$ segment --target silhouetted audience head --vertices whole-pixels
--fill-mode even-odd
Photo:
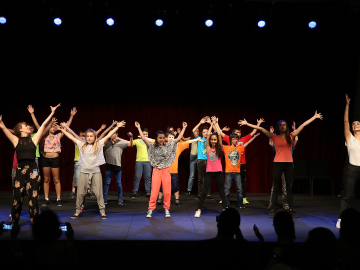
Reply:
[[[62,234],[62,232],[60,228],[60,223],[58,218],[56,214],[51,210],[43,210],[39,215],[34,217],[34,223],[32,228],[33,232],[33,235],[36,240],[43,241],[56,241]]]
[[[292,241],[296,240],[295,232],[295,228],[292,216],[289,212],[283,211],[279,211],[274,217],[273,223],[275,231],[278,237],[285,237]]]
[[[352,208],[348,208],[341,213],[341,223],[340,234],[340,238],[345,241],[352,242],[359,241],[360,239],[360,212]]]
[[[217,226],[218,228],[218,234],[224,237],[229,238],[233,237],[235,233],[239,230],[240,222],[241,220],[239,212],[236,209],[232,208],[227,208],[226,210],[221,213],[219,217]]]

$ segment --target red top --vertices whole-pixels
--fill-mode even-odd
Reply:
[[[11,168],[16,169],[17,169],[17,164],[18,164],[16,151],[15,150],[13,162],[13,167]]]
[[[282,139],[278,136],[280,135],[273,134],[273,138],[272,139],[275,147],[276,153],[274,160],[274,162],[293,162],[292,151],[292,142],[291,144],[288,144],[286,140],[287,139]],[[294,137],[293,133],[290,133],[290,138],[293,143]]]
[[[238,142],[236,146],[242,146],[248,142],[252,138],[251,134],[247,134],[249,135],[239,138]],[[241,153],[240,164],[246,164],[245,154],[246,148],[243,149],[245,150]],[[228,145],[231,145],[231,143],[228,135],[225,135],[223,139]]]

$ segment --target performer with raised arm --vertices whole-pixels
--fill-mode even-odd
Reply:
[[[273,196],[271,204],[271,209],[269,213],[269,217],[273,218],[275,214],[274,213],[275,208],[278,197],[278,191],[281,180],[282,173],[284,172],[285,177],[287,194],[288,196],[289,210],[293,217],[299,217],[293,209],[293,197],[291,184],[293,180],[294,174],[293,162],[292,153],[292,147],[294,138],[301,132],[303,128],[318,118],[322,120],[323,116],[316,111],[314,116],[305,122],[301,125],[294,131],[290,134],[288,125],[285,120],[280,120],[277,125],[277,134],[272,133],[265,129],[248,123],[245,119],[239,121],[240,126],[245,125],[257,129],[264,133],[267,137],[272,139],[276,149],[276,153],[273,164],[273,177],[274,189]]]
[[[216,117],[212,117],[211,125],[209,130],[207,134],[206,144],[206,148],[207,158],[205,179],[204,183],[204,187],[199,201],[198,208],[194,216],[198,218],[201,216],[201,209],[203,205],[206,195],[210,187],[212,181],[215,179],[222,202],[224,211],[226,207],[226,202],[224,190],[224,180],[221,159],[224,155],[222,148],[222,143],[221,130],[217,128],[217,121]],[[218,131],[211,134],[211,132],[214,127]]]
[[[79,162],[81,166],[81,170],[79,178],[76,206],[76,213],[71,218],[78,218],[81,212],[81,206],[84,200],[84,197],[87,193],[89,186],[96,196],[102,219],[107,219],[105,212],[105,206],[103,196],[102,176],[100,170],[100,166],[106,163],[104,158],[103,151],[104,145],[119,128],[125,126],[126,122],[122,121],[117,123],[115,128],[106,135],[103,139],[99,140],[98,139],[95,131],[91,129],[85,130],[85,141],[80,140],[75,138],[72,134],[73,133],[68,126],[64,123],[61,124],[61,131],[71,140],[78,145],[80,152]]]
[[[164,197],[164,201],[165,217],[170,217],[171,188],[171,184],[170,165],[173,163],[176,156],[177,143],[181,140],[187,126],[187,122],[183,122],[183,128],[177,139],[174,140],[164,145],[165,139],[165,133],[162,131],[157,131],[154,144],[148,141],[144,135],[138,122],[135,122],[135,125],[138,129],[140,135],[143,141],[147,145],[148,149],[149,162],[153,168],[152,177],[152,181],[151,192],[148,211],[146,217],[151,218],[156,207],[156,202],[158,195],[161,184],[162,185]]]
[[[62,206],[61,195],[60,170],[60,161],[61,145],[60,141],[63,136],[63,133],[59,133],[55,134],[57,132],[57,128],[54,126],[52,126],[49,131],[47,137],[42,140],[40,147],[40,151],[43,155],[42,160],[42,166],[44,177],[44,191],[45,199],[42,206],[48,206],[50,201],[49,200],[49,195],[50,179],[52,174],[52,176],[55,187],[57,198],[57,206]],[[70,117],[67,123],[69,127],[74,116],[77,112],[75,106],[70,113]]]
[[[345,169],[346,171],[344,183],[344,188],[341,195],[340,210],[338,214],[338,218],[336,228],[340,229],[341,225],[341,213],[347,208],[350,197],[354,197],[354,189],[356,182],[360,176],[360,121],[353,121],[350,129],[349,116],[349,111],[350,99],[347,94],[345,96],[346,100],[346,104],[344,116],[344,127],[345,145],[348,151],[349,161]],[[353,133],[352,135],[351,130]]]
[[[13,222],[18,223],[21,213],[24,195],[27,193],[29,197],[29,210],[31,222],[33,224],[33,217],[39,213],[39,188],[40,176],[37,165],[35,161],[36,155],[36,147],[39,143],[46,124],[50,121],[56,110],[61,105],[59,104],[55,107],[51,107],[51,113],[40,127],[36,135],[31,138],[31,131],[28,125],[24,122],[19,123],[13,128],[15,135],[14,135],[8,130],[2,120],[2,116],[0,116],[0,127],[6,136],[13,144],[17,154],[17,158],[18,162],[14,182],[14,190],[13,188],[14,200],[12,209],[11,220]],[[24,192],[26,188],[27,192]]]

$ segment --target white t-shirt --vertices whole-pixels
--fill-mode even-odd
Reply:
[[[94,146],[92,145],[87,145],[83,151],[82,147],[85,143],[79,140],[77,140],[77,145],[79,148],[80,155],[78,164],[81,165],[81,172],[86,173],[93,173],[100,172],[100,165],[106,164],[103,152],[104,143],[104,139],[101,139],[97,144],[98,150],[96,154],[94,154]]]
[[[350,164],[356,166],[360,166],[360,142],[351,134],[350,140],[349,141],[349,145],[347,145],[345,141],[345,145],[347,146],[348,151],[349,161]]]

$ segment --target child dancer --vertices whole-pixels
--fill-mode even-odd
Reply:
[[[206,144],[206,148],[207,158],[205,179],[204,184],[204,188],[201,195],[198,206],[198,210],[196,211],[194,216],[198,218],[201,216],[201,209],[203,205],[206,195],[210,187],[212,180],[215,179],[221,198],[224,211],[226,207],[226,202],[224,190],[224,179],[222,169],[221,158],[224,154],[222,150],[222,143],[221,130],[217,128],[216,122],[217,122],[216,117],[213,117],[209,131],[207,137]],[[215,128],[217,132],[212,134],[211,133],[212,128]]]
[[[277,125],[277,131],[278,135],[272,133],[261,127],[256,126],[248,123],[245,119],[239,121],[240,125],[246,125],[250,127],[258,129],[266,135],[267,137],[272,139],[275,146],[276,152],[273,165],[273,173],[274,191],[272,200],[271,205],[271,209],[269,213],[269,217],[273,218],[275,214],[274,212],[278,196],[278,191],[282,173],[284,172],[285,177],[287,194],[288,196],[289,210],[293,217],[297,218],[298,216],[293,209],[293,199],[291,183],[292,183],[294,175],[293,161],[292,154],[292,145],[294,138],[300,133],[303,128],[318,118],[322,120],[323,116],[316,111],[314,116],[305,122],[301,125],[296,130],[291,133],[289,132],[289,128],[285,120],[280,120]]]
[[[117,126],[102,139],[98,140],[95,130],[89,129],[85,132],[86,141],[81,141],[75,138],[69,131],[69,127],[64,123],[61,124],[61,131],[71,140],[78,145],[80,152],[79,162],[81,166],[81,170],[79,178],[76,207],[76,213],[71,218],[78,218],[81,212],[81,206],[84,200],[84,197],[87,193],[89,186],[92,192],[96,195],[97,201],[102,218],[103,219],[107,219],[105,212],[105,206],[103,197],[102,178],[100,170],[100,165],[105,164],[105,161],[103,153],[103,149],[104,145],[119,128],[125,126],[125,122],[124,121],[117,123]]]
[[[164,194],[164,199],[165,217],[170,217],[170,213],[169,211],[170,207],[171,187],[170,165],[172,164],[175,158],[176,154],[177,144],[183,136],[188,123],[183,122],[183,128],[178,138],[169,143],[164,144],[165,140],[165,134],[162,130],[157,132],[154,144],[148,141],[144,135],[138,122],[135,122],[135,125],[138,129],[140,135],[142,139],[148,147],[148,151],[149,161],[153,168],[151,193],[147,215],[146,217],[151,218],[153,211],[156,207],[156,203],[161,183],[163,188]]]
[[[14,188],[13,190],[14,200],[12,208],[11,221],[17,223],[19,222],[24,196],[26,192],[29,197],[29,209],[31,224],[35,215],[38,215],[39,211],[39,187],[40,177],[37,165],[35,161],[36,155],[36,147],[40,140],[41,136],[46,124],[52,117],[60,104],[55,107],[51,107],[51,113],[40,127],[37,134],[30,138],[31,132],[29,126],[24,122],[19,123],[13,128],[15,135],[14,135],[8,130],[2,120],[2,116],[0,116],[0,127],[6,136],[13,144],[16,151],[18,164],[17,165],[16,173],[14,181]]]
[[[197,170],[197,166],[198,146],[198,142],[195,142],[191,143],[190,157],[189,164],[190,170],[187,188],[187,193],[186,191],[185,195],[190,195],[192,190],[195,174]],[[193,139],[197,138],[199,133],[199,129],[196,129],[193,133],[193,135],[189,138],[192,139]]]

